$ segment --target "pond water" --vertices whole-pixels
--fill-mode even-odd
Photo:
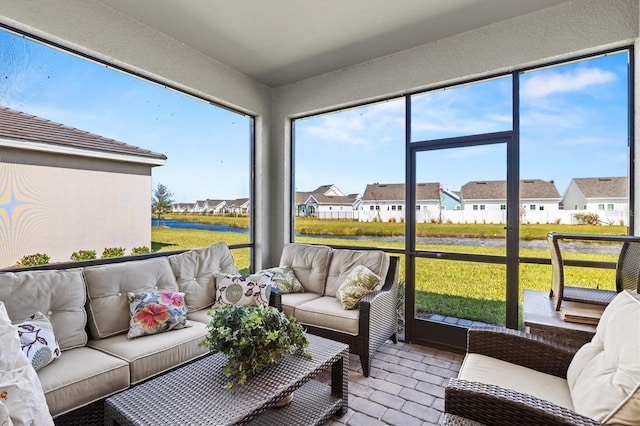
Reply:
[[[446,237],[442,238],[428,237],[418,237],[415,241],[419,244],[466,246],[506,247],[505,239],[477,238],[464,238]],[[603,244],[588,242],[573,241],[569,243],[563,243],[561,247],[563,252],[575,252],[599,254],[619,254],[621,247],[617,244]],[[162,219],[161,225],[169,228],[192,229],[225,232],[248,233],[247,229],[221,225],[206,224],[168,219]],[[331,239],[350,240],[354,241],[361,240],[383,242],[404,242],[405,238],[401,236],[390,237],[368,236],[346,236],[324,235],[303,235],[296,232],[296,237]],[[520,247],[525,249],[544,250],[549,250],[547,240],[520,240]],[[157,219],[152,219],[152,226],[157,226]]]

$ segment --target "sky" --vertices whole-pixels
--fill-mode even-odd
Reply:
[[[116,71],[4,32],[0,30],[0,105],[164,154],[168,157],[166,165],[153,168],[153,188],[160,182],[174,193],[175,202],[190,202],[205,199],[235,199],[249,196],[250,118]],[[520,137],[521,179],[553,180],[561,196],[573,177],[627,176],[627,53],[621,53],[525,73],[520,75]],[[367,183],[403,183],[405,178],[405,107],[403,98],[295,121],[295,188],[299,191],[310,191],[321,185],[334,184],[345,193],[363,193]],[[500,131],[512,130],[512,85],[510,76],[412,96],[411,140],[415,142]],[[417,154],[417,181],[422,182],[440,182],[445,188],[456,191],[470,180],[504,180],[506,176],[506,144],[486,146],[422,152]]]

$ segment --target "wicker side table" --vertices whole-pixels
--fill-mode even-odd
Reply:
[[[319,425],[327,421],[335,414],[345,415],[348,405],[348,345],[308,334],[310,344],[308,349],[313,355],[313,359],[309,360],[297,354],[287,355],[277,366],[270,368],[251,378],[243,385],[228,389],[223,388],[227,379],[221,374],[227,358],[222,354],[212,354],[124,391],[105,400],[105,425],[238,425],[252,423],[262,425]],[[321,372],[331,368],[331,384],[325,384],[313,379]],[[282,408],[272,408],[276,402],[292,392],[294,396],[291,404]]]

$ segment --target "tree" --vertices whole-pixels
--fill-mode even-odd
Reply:
[[[157,226],[160,226],[160,222],[163,214],[170,213],[172,209],[172,205],[174,201],[172,197],[174,194],[167,189],[164,185],[158,184],[154,192],[154,195],[152,201],[152,212],[157,218]]]

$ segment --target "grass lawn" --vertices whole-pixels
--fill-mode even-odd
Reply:
[[[431,313],[497,324],[505,324],[505,283],[506,265],[472,262],[426,259],[418,259],[416,266],[416,311],[421,314]],[[153,228],[152,229],[152,251],[167,251],[207,246],[215,242],[224,241],[231,245],[248,242],[248,234],[181,229]],[[602,269],[566,267],[566,282],[578,286],[615,289],[615,271]],[[548,291],[550,287],[551,265],[520,264],[520,288]],[[548,231],[582,233],[624,233],[616,227],[602,227],[546,225],[525,225],[522,233],[533,239],[545,238]],[[459,252],[493,255],[504,255],[504,248],[426,245],[420,245],[419,249],[436,251]],[[347,241],[337,238],[298,237],[295,241],[319,244],[379,247],[381,242],[361,240]],[[238,249],[232,251],[236,264],[244,273],[249,269],[249,249]],[[473,225],[485,231],[469,230],[472,225],[458,225],[456,236],[479,235],[478,231],[488,233],[492,225]],[[572,254],[571,259],[617,261],[616,255]],[[549,258],[549,250],[538,250],[522,249],[519,256]],[[322,222],[327,229],[338,229],[341,221],[317,221],[308,220],[309,224],[320,227],[316,222]],[[446,228],[450,233],[453,225],[423,224],[427,228],[435,228],[434,235]],[[401,227],[405,224],[355,223],[355,226],[374,225],[380,229],[384,226]],[[382,245],[386,248],[404,249],[404,242],[386,242]],[[400,256],[401,261],[400,278],[404,282],[404,256]],[[217,221],[221,218],[215,216],[202,216]],[[231,220],[223,224],[231,225],[230,221],[238,218],[223,218]],[[200,222],[203,217],[195,216]],[[519,298],[522,303],[522,291]]]

